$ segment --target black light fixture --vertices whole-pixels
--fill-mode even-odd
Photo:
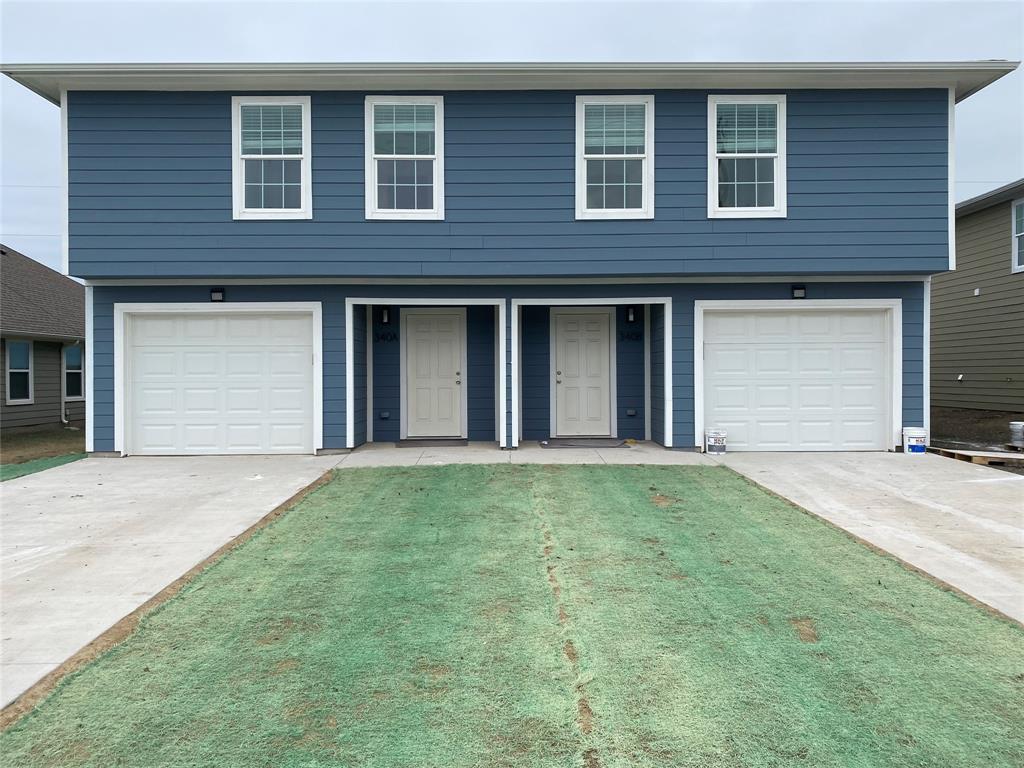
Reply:
[[[806,298],[806,289],[804,285],[792,285],[792,299],[802,299]]]
[[[224,288],[211,288],[210,293],[210,302],[220,302],[224,301],[225,295]]]
[[[382,308],[381,318],[382,324],[386,325],[390,323],[389,312],[388,308]]]

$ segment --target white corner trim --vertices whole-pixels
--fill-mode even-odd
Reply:
[[[500,417],[498,421],[498,428],[499,446],[503,448],[509,448],[507,426],[508,417],[507,390],[507,381],[506,377],[508,364],[507,353],[508,335],[506,331],[506,325],[508,312],[506,299],[501,299],[498,303],[497,321],[499,337],[499,365],[497,373],[500,405]],[[513,432],[516,428],[514,420],[513,422]],[[513,366],[515,361],[513,356]]]
[[[94,451],[94,431],[95,427],[94,414],[94,386],[93,375],[94,367],[93,363],[94,357],[94,287],[87,284],[85,288],[85,396],[85,449],[88,454]]]
[[[785,218],[787,214],[787,100],[785,94],[709,94],[707,102],[707,159],[708,165],[707,218],[747,219],[764,218]],[[776,129],[777,133],[775,160],[775,205],[771,207],[719,208],[718,201],[717,108],[719,104],[733,104],[738,103],[775,103],[778,108]]]
[[[128,352],[127,347],[128,333],[127,322],[133,315],[194,313],[198,314],[261,313],[302,313],[311,315],[313,326],[313,451],[323,448],[323,334],[322,303],[318,301],[300,302],[236,302],[226,303],[204,302],[119,303],[113,304],[114,334],[113,365],[114,369],[114,451],[126,456],[129,451],[126,440],[125,426]],[[87,328],[87,338],[91,338],[91,328]],[[88,404],[93,401],[89,395]]]
[[[70,213],[69,200],[69,127],[68,123],[69,113],[68,93],[67,89],[62,89],[60,95],[60,118],[62,178],[62,210],[61,251],[62,255],[61,270],[62,274],[69,275],[69,256],[70,252],[69,227],[69,217]]]
[[[575,129],[575,203],[577,220],[602,220],[653,219],[655,208],[655,98],[653,94],[641,95],[588,95],[576,96]],[[645,104],[645,152],[643,157],[599,155],[594,158],[606,157],[617,159],[642,159],[643,207],[638,209],[588,209],[586,205],[585,105],[590,104],[617,104],[635,104],[640,103]]]
[[[366,390],[366,442],[373,442],[374,423],[373,402],[373,390],[374,386],[373,379],[373,305],[365,305],[366,336],[365,343],[366,369],[367,375]]]
[[[345,384],[346,392],[346,448],[355,448],[354,400],[355,386],[354,355],[354,330],[352,322],[355,304],[383,305],[456,307],[475,306],[498,306],[498,320],[502,327],[505,320],[504,299],[484,298],[463,299],[457,298],[386,297],[345,297],[345,337],[346,359]],[[501,336],[499,379],[500,395],[503,403],[506,393],[505,384],[506,364],[505,353],[504,330]],[[501,418],[497,426],[500,446],[505,447],[505,419]]]
[[[647,296],[643,297],[599,297],[584,298],[520,298],[511,300],[512,326],[511,332],[512,346],[512,438],[510,447],[517,448],[520,440],[519,424],[521,404],[516,383],[520,368],[517,364],[520,342],[518,328],[521,306],[599,306],[636,304],[663,305],[665,313],[664,354],[664,421],[665,425],[664,446],[668,448],[673,447],[672,424],[673,413],[672,370],[672,297]]]
[[[923,417],[922,426],[928,433],[927,439],[930,443],[930,401],[931,379],[931,275],[923,282],[923,364],[922,399]]]
[[[948,268],[951,272],[956,269],[956,238],[955,234],[956,226],[955,177],[955,88],[951,87],[948,90],[948,136],[947,140],[948,178],[948,209],[947,213],[948,223]]]
[[[702,449],[704,432],[704,361],[703,357],[704,337],[704,314],[709,311],[823,310],[834,309],[872,309],[885,310],[889,316],[891,389],[890,396],[890,449],[902,443],[902,400],[903,378],[902,352],[903,348],[902,327],[902,299],[820,299],[736,300],[694,300],[694,445]]]
[[[312,183],[311,96],[273,96],[246,95],[231,97],[232,162],[232,184],[233,216],[234,220],[285,220],[312,219]],[[299,105],[302,109],[303,151],[301,155],[275,156],[283,159],[300,160],[302,207],[298,209],[245,209],[244,168],[241,150],[241,107],[246,105]]]
[[[407,95],[400,96],[378,95],[366,95],[364,102],[364,148],[365,170],[364,176],[365,216],[366,220],[443,220],[445,215],[444,165],[444,98],[440,95],[423,96]],[[409,104],[432,105],[435,109],[435,155],[376,155],[374,144],[374,106],[391,104]],[[380,209],[377,205],[377,177],[375,160],[379,157],[393,157],[397,159],[434,159],[433,183],[434,187],[434,208],[428,210]]]
[[[649,442],[652,438],[651,404],[652,398],[651,356],[650,321],[650,304],[643,304],[644,318],[644,361],[644,439]]]
[[[30,405],[34,404],[34,375],[35,371],[34,348],[34,340],[30,338],[9,337],[5,339],[5,357],[4,361],[5,391],[5,405],[10,406]],[[28,369],[17,369],[17,372],[28,372],[28,398],[12,400],[10,396],[10,346],[12,342],[17,343],[24,343],[28,345]]]

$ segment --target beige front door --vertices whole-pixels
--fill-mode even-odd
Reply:
[[[404,334],[403,378],[403,437],[414,438],[437,437],[465,437],[465,320],[465,310],[457,308],[427,309],[408,309],[401,311]]]
[[[552,308],[552,319],[554,416],[553,421],[554,437],[612,436],[612,326],[613,310],[587,308],[583,310]]]

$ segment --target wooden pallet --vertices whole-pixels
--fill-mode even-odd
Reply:
[[[1024,453],[996,452],[939,448],[930,446],[927,451],[946,457],[983,465],[999,465],[1024,466]]]

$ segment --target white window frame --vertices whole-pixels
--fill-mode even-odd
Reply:
[[[708,178],[707,203],[708,207],[708,218],[732,218],[741,219],[764,218],[785,218],[787,214],[787,201],[786,96],[782,94],[709,94],[707,114]],[[777,116],[777,138],[776,153],[727,153],[720,155],[717,150],[717,107],[721,104],[746,104],[750,103],[776,104],[778,109]],[[718,204],[718,159],[740,157],[776,158],[774,194],[775,206],[769,207],[721,208]]]
[[[1016,210],[1018,205],[1024,205],[1024,197],[1012,201],[1010,210],[1011,222],[1011,273],[1017,273],[1024,272],[1024,261],[1020,248],[1020,243],[1021,237],[1024,233],[1016,231]]]
[[[311,120],[311,100],[309,96],[233,96],[232,101],[232,172],[233,216],[234,220],[285,220],[312,219]],[[301,160],[301,207],[297,209],[247,209],[244,204],[245,198],[244,166],[241,148],[241,107],[256,105],[299,105],[302,109],[302,134],[303,150],[300,155],[259,155],[261,159]]]
[[[655,100],[653,94],[641,95],[577,95],[575,128],[576,138],[575,183],[576,220],[594,220],[653,219],[655,211],[654,183],[655,153],[654,128],[655,124]],[[640,104],[645,104],[645,151],[643,155],[586,155],[585,150],[585,107],[589,104]],[[621,159],[642,160],[642,193],[643,207],[636,209],[588,209],[586,203],[586,163],[587,159]]]
[[[444,220],[445,214],[444,167],[444,96],[414,95],[367,95],[365,99],[364,114],[365,186],[365,219],[370,220]],[[434,155],[377,155],[374,150],[374,107],[378,105],[432,105],[435,110],[435,126]],[[434,209],[417,210],[381,209],[377,207],[377,182],[376,159],[430,159],[434,159],[433,188]]]
[[[34,344],[32,340],[19,338],[7,338],[5,342],[5,403],[10,406],[34,404]],[[28,345],[29,352],[27,369],[14,369],[14,372],[28,372],[28,385],[29,393],[27,399],[12,399],[10,385],[11,362],[10,357],[11,343],[24,343]]]
[[[85,400],[85,351],[84,346],[77,344],[64,344],[61,349],[61,379],[62,397],[65,402],[77,402]],[[81,376],[82,382],[81,390],[82,394],[78,396],[68,396],[67,391],[67,374],[72,372],[77,373]],[[82,349],[82,355],[80,369],[68,369],[65,352],[69,348],[77,346]]]

